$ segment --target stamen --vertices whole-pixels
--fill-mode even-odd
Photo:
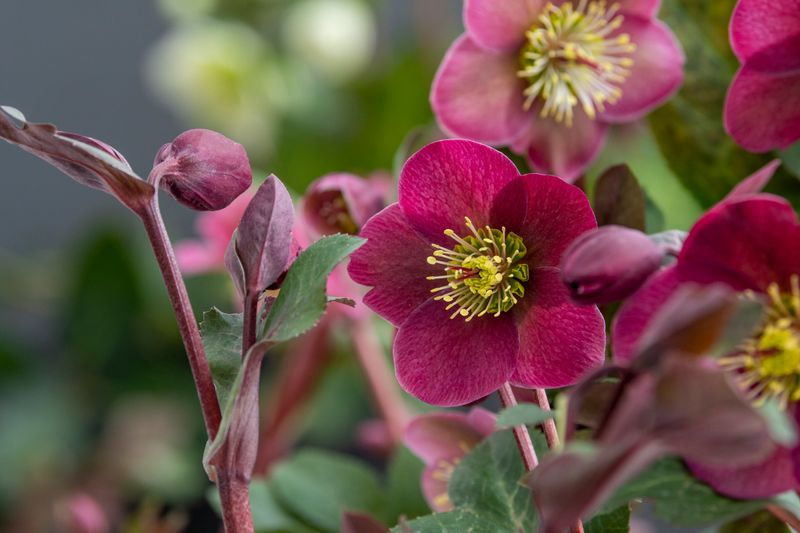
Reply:
[[[524,91],[524,108],[529,110],[538,99],[543,101],[540,113],[542,117],[551,117],[570,126],[574,118],[574,107],[578,105],[592,119],[605,109],[605,104],[614,104],[622,97],[620,86],[630,76],[633,63],[631,55],[637,48],[627,33],[611,35],[621,27],[624,17],[618,14],[620,6],[616,3],[607,8],[605,0],[590,1],[581,0],[575,8],[570,1],[557,7],[549,2],[540,15],[536,24],[524,34],[528,41],[520,51],[518,76],[527,81],[528,86]]]

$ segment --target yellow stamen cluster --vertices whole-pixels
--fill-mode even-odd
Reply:
[[[457,243],[452,250],[434,243],[434,251],[426,260],[431,265],[443,265],[444,275],[428,276],[427,280],[443,280],[446,284],[431,290],[438,294],[434,299],[447,303],[446,310],[455,309],[450,319],[460,315],[468,321],[487,314],[497,316],[511,309],[525,293],[522,283],[528,281],[529,273],[528,265],[518,262],[527,254],[527,249],[519,236],[503,228],[499,230],[488,227],[477,229],[469,218],[464,218],[470,234],[460,238],[451,228],[443,232]]]
[[[769,298],[763,322],[758,331],[743,343],[736,353],[719,360],[722,367],[735,373],[735,379],[751,401],[758,407],[768,401],[776,401],[782,409],[786,409],[790,403],[800,401],[800,282],[797,275],[792,275],[789,292],[783,292],[775,282],[768,287],[767,294]],[[748,297],[754,298],[753,293],[747,293]]]
[[[623,95],[620,86],[630,74],[633,61],[631,54],[637,49],[627,33],[613,35],[622,25],[624,17],[618,13],[620,5],[614,4],[608,7],[605,1],[573,0],[557,6],[548,3],[532,28],[526,32],[527,42],[520,51],[518,76],[527,81],[525,108],[529,109],[538,98],[543,100],[541,117],[554,117],[556,121],[572,125],[575,106],[580,105],[587,116],[594,119],[598,112],[602,112],[606,103],[613,104]]]

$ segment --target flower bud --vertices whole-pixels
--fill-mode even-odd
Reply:
[[[587,232],[574,241],[565,252],[562,259],[561,272],[562,279],[569,288],[573,300],[578,303],[589,304],[603,304],[623,299],[637,290],[651,274],[659,268],[664,253],[662,249],[642,232],[620,226],[609,225]]]
[[[215,211],[224,208],[249,188],[252,182],[252,174],[247,154],[241,145],[214,131],[199,129],[194,129],[183,133],[170,143],[164,145],[156,156],[149,181],[158,184],[167,191],[179,202],[194,210],[207,211]]]
[[[318,179],[309,186],[303,200],[303,215],[313,230],[322,235],[339,233],[356,234],[368,219],[386,206],[391,187],[391,179],[378,173],[367,180],[349,173],[329,174]]]

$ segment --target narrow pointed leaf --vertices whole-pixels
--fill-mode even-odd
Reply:
[[[206,353],[211,369],[220,405],[224,407],[227,403],[229,395],[241,367],[241,356],[243,321],[241,314],[226,314],[213,307],[212,309],[203,313],[203,320],[200,325],[202,337]]]

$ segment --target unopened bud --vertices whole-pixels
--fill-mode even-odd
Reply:
[[[170,143],[164,145],[156,156],[153,169],[149,179],[151,183],[157,183],[166,190],[179,202],[194,210],[213,211],[224,208],[249,188],[252,182],[252,173],[246,152],[241,145],[214,131],[199,129],[194,129],[183,133]]]
[[[624,299],[638,289],[660,266],[664,253],[663,249],[642,232],[620,226],[608,225],[587,232],[574,241],[565,252],[562,259],[561,272],[562,279],[569,288],[573,300],[578,303],[587,304],[604,304]]]

